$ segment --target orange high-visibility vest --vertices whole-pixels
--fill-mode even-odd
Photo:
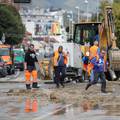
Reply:
[[[57,66],[58,61],[59,53],[60,52],[56,51],[55,50],[53,59],[54,61],[54,66]],[[63,51],[64,61],[65,66],[68,62],[67,56]]]
[[[98,59],[98,47],[95,45],[91,47],[90,50],[90,61],[93,57],[97,57]]]
[[[87,67],[87,70],[89,77],[91,73],[92,68],[93,70],[94,65],[91,63],[89,63]]]

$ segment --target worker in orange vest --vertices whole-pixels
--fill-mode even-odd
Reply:
[[[91,47],[90,48],[90,60],[94,57],[96,56],[98,59],[100,52],[100,50],[98,46],[99,45],[98,41],[94,41],[94,45]]]
[[[99,45],[98,41],[94,41],[94,45],[90,48],[90,56],[89,57],[90,61],[95,57],[97,58],[97,61],[99,59],[100,49],[98,46]],[[93,75],[94,76],[92,71],[94,66],[91,62],[90,63],[88,66],[88,74],[90,77],[90,79],[93,79]]]
[[[39,88],[38,85],[37,74],[36,65],[35,67],[35,62],[38,62],[34,48],[34,45],[32,44],[30,44],[29,48],[25,55],[25,61],[24,65],[25,73],[26,85],[26,89],[31,89],[31,82],[32,84],[32,88]],[[30,80],[32,75],[33,79],[32,81]]]
[[[57,51],[54,52],[53,62],[54,64],[54,75],[55,73],[54,82],[56,83],[56,87],[59,88],[59,84],[61,84],[64,88],[64,80],[65,76],[66,66],[68,60],[67,59],[67,55],[66,55],[64,51],[63,53],[63,47],[61,46],[59,46]]]

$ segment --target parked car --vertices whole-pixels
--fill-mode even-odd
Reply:
[[[6,77],[7,73],[7,69],[5,63],[1,57],[0,58],[0,77]]]
[[[24,69],[24,54],[25,54],[23,50],[21,49],[14,49],[14,61],[15,69],[20,69],[20,71],[23,71]]]
[[[8,45],[0,44],[0,56],[4,62],[7,69],[7,72],[9,75],[14,74],[15,71],[14,70],[13,55],[13,51],[10,45]]]

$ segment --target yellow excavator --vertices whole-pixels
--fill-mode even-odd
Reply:
[[[80,44],[80,47],[83,54],[85,54],[86,51],[88,51],[90,46],[92,46],[96,36],[100,36],[97,38],[99,42],[99,47],[102,48],[106,49],[107,52],[106,59],[108,63],[107,79],[112,80],[113,80],[117,79],[119,74],[118,74],[120,70],[120,50],[117,46],[116,43],[116,39],[117,39],[115,35],[115,26],[112,8],[109,6],[108,5],[105,9],[104,19],[103,22],[86,22],[75,24],[74,33],[74,35],[73,42],[76,43]]]

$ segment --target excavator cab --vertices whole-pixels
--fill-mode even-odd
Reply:
[[[99,26],[102,24],[99,22],[94,23],[96,22],[91,22],[89,23],[83,23],[75,24],[74,38],[73,41],[75,43],[80,44],[81,49],[83,54],[85,54],[88,50],[89,52],[89,47],[93,45],[94,41],[96,41],[97,39],[98,43],[100,38],[99,37]]]
[[[75,26],[74,37],[73,42],[83,45],[84,45],[86,41],[88,43],[89,41],[90,45],[93,45],[93,43],[96,38],[95,38],[98,34],[99,36],[99,30],[98,29],[100,24],[101,26],[101,23],[97,22],[99,23],[95,23],[91,22],[92,23],[85,23],[75,24]]]

